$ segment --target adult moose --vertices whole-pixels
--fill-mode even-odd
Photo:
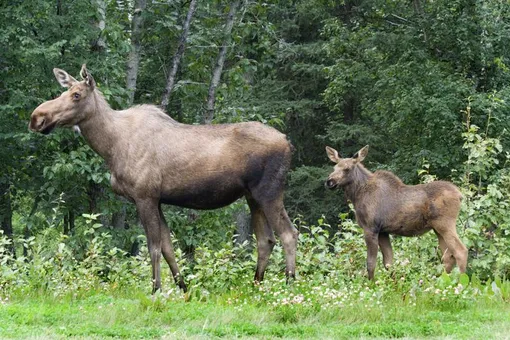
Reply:
[[[460,208],[462,196],[457,187],[450,182],[440,181],[417,185],[406,185],[396,176],[391,172],[379,170],[373,173],[366,169],[361,163],[368,153],[368,145],[361,149],[351,158],[341,158],[336,150],[327,146],[326,151],[330,160],[336,163],[334,170],[329,176],[325,184],[327,188],[332,189],[343,187],[347,199],[353,203],[358,224],[363,228],[364,236],[367,247],[367,266],[369,279],[373,279],[375,270],[378,246],[383,255],[383,262],[386,268],[392,265],[393,255],[389,234],[394,234],[404,236],[417,236],[433,229],[437,236],[446,272],[451,271],[456,262],[461,272],[465,272],[467,263],[467,249],[458,237],[456,230],[456,221]]]
[[[88,144],[105,159],[111,173],[111,184],[114,191],[134,202],[146,234],[152,267],[153,292],[161,288],[160,267],[161,253],[169,266],[176,282],[186,292],[186,286],[177,265],[168,227],[161,209],[161,203],[197,209],[213,209],[225,206],[245,195],[251,212],[251,220],[257,240],[258,257],[255,280],[261,282],[275,242],[273,230],[280,236],[286,256],[286,278],[294,278],[297,240],[297,231],[292,225],[283,204],[284,183],[291,159],[291,147],[285,136],[274,129],[257,122],[206,126],[181,124],[172,119],[156,106],[142,104],[123,111],[112,110],[96,87],[95,80],[83,65],[80,74],[83,80],[78,81],[66,72],[57,68],[53,70],[58,82],[68,89],[57,98],[43,103],[32,112],[29,129],[48,135],[56,126],[69,127],[77,125]]]

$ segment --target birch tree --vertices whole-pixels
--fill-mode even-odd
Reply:
[[[146,10],[147,0],[135,0],[134,9],[131,24],[131,49],[128,57],[127,68],[127,88],[129,96],[129,107],[133,104],[137,81],[141,49],[141,38],[143,26],[143,12]]]
[[[106,0],[94,0],[97,7],[97,20],[94,25],[99,29],[99,33],[98,37],[92,46],[92,49],[100,52],[105,50],[107,46],[106,42],[103,36],[103,32],[106,26]]]
[[[15,251],[13,235],[12,217],[11,194],[8,183],[4,183],[0,182],[0,231],[4,232],[0,234],[1,235],[5,235],[11,242],[8,248],[13,255],[15,255]]]
[[[215,104],[216,90],[219,84],[224,65],[228,47],[231,41],[231,34],[234,22],[235,14],[239,5],[239,0],[238,0],[231,3],[230,8],[225,26],[223,42],[220,48],[213,71],[206,104],[206,110],[204,114],[204,123],[209,124],[211,123],[214,117],[214,110]]]
[[[191,0],[186,18],[184,22],[182,32],[179,41],[178,45],[177,50],[172,60],[171,68],[169,72],[165,89],[163,93],[161,104],[165,109],[168,105],[171,93],[175,84],[175,80],[179,66],[181,60],[184,53],[187,38],[191,21],[197,5],[197,0]]]

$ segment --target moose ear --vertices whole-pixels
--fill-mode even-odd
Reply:
[[[340,160],[341,159],[337,151],[337,150],[334,149],[328,146],[326,146],[326,152],[330,160],[335,163],[338,163]]]
[[[86,68],[86,64],[83,64],[80,73],[80,75],[82,78],[91,89],[94,89],[96,84],[94,79],[91,74],[90,74]]]
[[[76,80],[76,79],[71,76],[65,71],[61,69],[57,68],[54,68],[53,71],[55,76],[57,80],[60,84],[62,86],[68,88],[72,86],[79,81]]]
[[[353,157],[356,161],[357,162],[361,162],[364,160],[368,153],[369,147],[367,144],[366,146],[359,150]]]

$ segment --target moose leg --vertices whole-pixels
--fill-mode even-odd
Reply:
[[[441,229],[434,229],[440,234],[449,250],[450,250],[455,258],[458,267],[461,273],[465,273],[467,265],[468,250],[459,238],[455,228],[456,228],[455,220],[453,220]]]
[[[454,266],[456,261],[454,256],[452,250],[450,250],[446,244],[445,240],[443,238],[438,232],[434,230],[437,236],[441,253],[441,259],[444,265],[446,273],[450,273]]]
[[[382,253],[383,257],[383,262],[386,269],[387,269],[392,265],[393,261],[393,253],[389,234],[388,233],[380,232],[378,238],[379,247]]]
[[[367,268],[369,281],[374,279],[374,275],[376,264],[377,259],[378,243],[378,234],[364,228],[363,227],[365,241],[367,248]]]
[[[279,197],[277,200],[270,202],[264,202],[260,204],[270,227],[276,232],[282,243],[286,257],[286,274],[288,282],[295,277],[295,266],[297,245],[298,231],[292,224],[283,205],[283,197]]]
[[[165,260],[168,264],[171,270],[174,279],[177,285],[185,292],[188,290],[181,275],[176,261],[175,254],[172,243],[171,239],[170,230],[167,224],[160,205],[159,206],[159,210],[161,226],[160,225],[161,237],[161,247],[163,256]]]
[[[151,260],[153,283],[153,294],[161,288],[160,262],[161,256],[161,246],[160,215],[158,209],[159,201],[152,199],[145,199],[143,200],[136,200],[136,205],[138,213],[146,234],[148,247]]]
[[[256,201],[250,198],[246,198],[250,208],[251,216],[251,224],[256,236],[257,244],[257,252],[258,256],[257,261],[257,266],[254,280],[257,282],[261,282],[263,280],[265,271],[272,251],[276,243],[273,232],[269,226],[262,210]]]
[[[293,225],[283,205],[283,200],[281,206],[281,211],[280,211],[282,218],[280,221],[281,232],[279,237],[281,238],[286,255],[286,270],[287,282],[290,279],[295,279],[296,269],[296,257],[298,237],[298,231]]]

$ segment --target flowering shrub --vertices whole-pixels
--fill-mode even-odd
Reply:
[[[76,295],[89,291],[102,290],[127,286],[138,285],[142,277],[149,283],[150,266],[146,251],[136,257],[128,257],[126,253],[115,247],[111,246],[111,234],[95,221],[97,216],[87,216],[85,223],[77,227],[75,235],[71,237],[58,233],[52,228],[46,229],[39,234],[22,241],[26,250],[26,255],[14,257],[8,250],[9,239],[0,236],[0,285],[1,289],[0,296],[15,292],[22,294],[28,294],[40,292],[48,292],[55,296]],[[76,248],[77,244],[84,248]]]

